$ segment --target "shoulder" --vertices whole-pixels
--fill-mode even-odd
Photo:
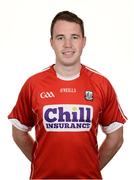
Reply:
[[[115,93],[115,91],[111,83],[108,79],[108,78],[103,75],[97,71],[89,67],[85,66],[84,67],[83,73],[87,81],[89,81],[89,82],[92,86],[93,87],[100,92],[101,92],[101,94],[106,96],[108,94]]]
[[[28,78],[29,81],[32,81],[46,78],[48,76],[51,74],[51,66],[48,67],[37,73]]]
[[[86,77],[88,78],[96,83],[107,83],[105,84],[109,83],[108,84],[110,83],[108,79],[106,78],[108,77],[106,77],[102,74],[96,70],[93,69],[89,67],[84,65],[84,71],[83,71]]]
[[[30,76],[26,81],[26,82],[31,84],[36,83],[42,80],[44,80],[49,77],[47,76],[51,76],[52,71],[51,73],[51,66],[50,66],[46,68],[37,73]]]
[[[39,87],[39,85],[46,81],[48,81],[46,80],[50,78],[48,77],[52,77],[52,73],[51,66],[48,67],[37,73],[32,75],[28,78],[26,80],[24,84],[23,85],[22,89],[33,89]]]

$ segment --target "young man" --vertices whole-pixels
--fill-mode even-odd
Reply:
[[[30,179],[97,179],[102,179],[101,171],[112,158],[122,145],[123,141],[123,124],[125,123],[126,119],[118,103],[115,92],[109,81],[104,77],[95,71],[81,64],[80,57],[86,42],[84,31],[83,21],[73,13],[66,11],[64,11],[57,14],[53,20],[51,26],[51,45],[54,50],[56,57],[56,63],[45,70],[29,78],[23,86],[19,95],[18,100],[14,108],[8,117],[11,121],[13,125],[13,137],[15,142],[26,156],[32,162]],[[101,125],[106,137],[99,149],[97,143],[97,135],[98,125]],[[36,137],[35,142],[27,132],[33,127],[35,127]]]

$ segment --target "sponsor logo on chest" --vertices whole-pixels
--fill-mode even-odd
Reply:
[[[76,88],[60,88],[60,93],[76,93]]]
[[[93,110],[92,106],[87,105],[69,104],[57,104],[53,105],[47,105],[43,107],[43,123],[46,130],[46,131],[61,132],[76,132],[85,131],[89,131],[92,125],[93,111]]]

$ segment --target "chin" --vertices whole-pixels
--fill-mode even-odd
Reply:
[[[65,61],[67,62],[62,62],[63,65],[68,66],[72,66],[78,63],[79,62],[73,61],[74,62]]]
[[[64,65],[65,66],[71,66],[79,63],[80,61],[76,59],[70,59],[69,58],[59,61],[59,63]]]

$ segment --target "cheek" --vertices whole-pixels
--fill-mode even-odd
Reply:
[[[77,49],[81,52],[82,51],[84,47],[83,44],[79,44],[77,47]]]
[[[59,47],[55,46],[54,49],[54,53],[55,51],[56,56],[60,56],[62,49],[62,47],[58,46]]]
[[[84,47],[85,43],[83,41],[79,41],[79,42],[75,44],[75,48],[76,46],[78,50],[79,48],[80,52]]]
[[[63,43],[57,43],[54,45],[54,49],[57,51],[61,50],[63,45],[61,44]]]

